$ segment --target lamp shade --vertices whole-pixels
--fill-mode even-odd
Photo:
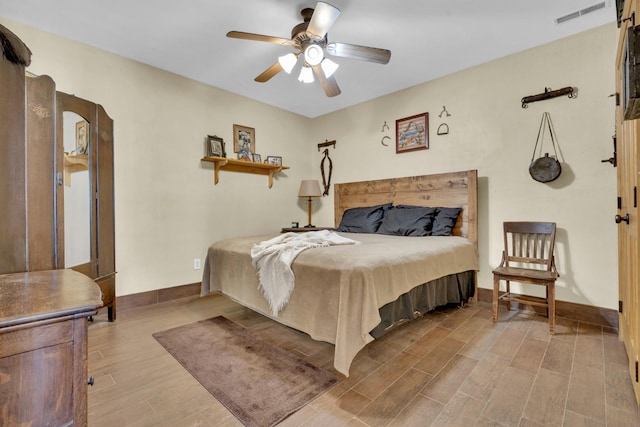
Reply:
[[[314,82],[313,73],[311,68],[306,65],[302,67],[300,74],[298,78],[299,81],[305,83],[312,83]]]
[[[297,57],[294,53],[290,53],[285,55],[278,58],[278,61],[283,69],[286,73],[290,74],[292,70],[296,64],[297,60]]]
[[[338,69],[339,65],[333,61],[328,58],[324,58],[324,59],[321,63],[321,67],[324,73],[326,78],[328,78]]]
[[[301,183],[298,195],[298,197],[320,197],[322,194],[319,184],[318,180],[302,180]]]

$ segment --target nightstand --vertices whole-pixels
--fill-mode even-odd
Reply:
[[[312,231],[329,230],[335,230],[335,228],[333,227],[306,227],[290,228],[284,227],[286,228],[282,228],[281,233],[290,232],[298,232],[296,233]]]

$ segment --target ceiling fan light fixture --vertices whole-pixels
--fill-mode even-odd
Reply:
[[[289,54],[281,56],[278,58],[278,62],[279,62],[283,70],[288,74],[290,74],[295,65],[297,61],[297,55],[293,54],[294,53],[289,53]]]
[[[320,40],[325,37],[328,30],[335,22],[340,14],[340,10],[334,6],[324,2],[320,1],[317,3],[307,30],[306,29],[307,34],[311,39]]]
[[[327,78],[333,75],[335,71],[339,68],[339,64],[336,63],[328,58],[324,58],[324,59],[321,63],[321,67],[323,71],[326,78]]]
[[[339,95],[341,91],[334,77],[339,65],[325,57],[327,56],[360,60],[382,64],[386,64],[390,61],[391,51],[385,49],[328,41],[328,33],[340,14],[340,10],[336,7],[319,0],[314,8],[305,7],[300,13],[304,21],[292,27],[290,39],[238,31],[229,31],[226,35],[231,38],[265,42],[292,47],[295,52],[278,57],[277,63],[270,66],[253,80],[263,84],[282,71],[291,74],[295,67],[297,73],[297,63],[302,54],[301,67],[298,79],[302,83],[312,83],[317,79],[326,96],[333,97]]]
[[[324,57],[324,54],[322,49],[319,45],[315,44],[311,44],[306,47],[304,53],[305,61],[311,66],[315,66],[321,63]]]
[[[314,81],[313,73],[311,68],[306,65],[302,67],[300,74],[298,78],[299,81],[305,83],[313,83]]]

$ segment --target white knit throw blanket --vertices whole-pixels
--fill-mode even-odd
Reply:
[[[287,303],[294,288],[295,280],[291,265],[298,254],[307,249],[334,245],[359,244],[360,242],[346,238],[328,230],[322,230],[300,233],[288,232],[271,239],[255,244],[251,250],[252,264],[258,271],[260,289],[267,300],[275,317]]]

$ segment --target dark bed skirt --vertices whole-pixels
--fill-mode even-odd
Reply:
[[[378,339],[396,326],[407,321],[415,318],[438,307],[450,304],[462,304],[475,295],[475,271],[467,271],[437,279],[414,288],[397,299],[381,307],[379,311],[382,321],[370,333],[374,338]]]

